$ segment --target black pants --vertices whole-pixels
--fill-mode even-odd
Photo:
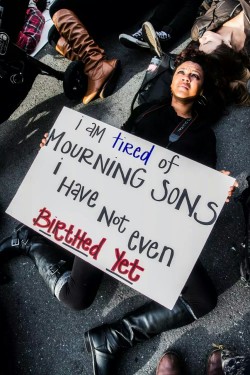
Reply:
[[[197,16],[198,9],[202,2],[202,0],[150,0],[144,0],[138,1],[128,0],[121,5],[110,0],[96,4],[95,1],[84,2],[81,0],[55,0],[50,8],[51,19],[56,11],[63,8],[72,10],[80,19],[82,23],[86,26],[89,32],[94,34],[100,32],[120,30],[141,20],[144,22],[143,18],[146,13],[150,10],[154,11],[152,16],[149,20],[157,31],[164,31],[169,32],[174,40],[183,35],[190,30]]]
[[[119,2],[115,2],[111,0],[101,1],[65,0],[55,0],[50,8],[50,16],[53,17],[54,13],[61,9],[68,9],[73,11],[92,35],[97,32],[103,34],[104,36],[106,31],[113,32],[117,30],[122,30],[122,28],[132,25],[143,17],[145,13],[152,9],[161,2],[158,0],[127,0],[123,3]]]
[[[156,8],[152,16],[149,20],[152,24],[156,31],[164,31],[171,34],[171,38],[176,39],[182,36],[190,30],[198,14],[198,9],[202,2],[202,0],[163,0]]]
[[[63,286],[59,294],[59,298],[63,303],[72,308],[79,310],[89,307],[94,300],[101,282],[103,274],[103,272],[85,261],[77,257],[75,257],[70,280]],[[182,296],[189,305],[197,318],[198,318],[206,314],[216,306],[217,300],[217,294],[214,286],[206,271],[200,262],[198,261],[192,271],[182,291]]]

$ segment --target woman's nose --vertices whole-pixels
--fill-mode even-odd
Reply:
[[[183,81],[186,82],[190,82],[190,77],[188,75],[184,75],[182,78]]]

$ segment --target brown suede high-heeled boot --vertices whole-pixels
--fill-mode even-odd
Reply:
[[[110,95],[114,90],[120,68],[120,61],[116,59],[107,60],[104,52],[90,36],[87,30],[75,14],[75,13],[67,9],[59,9],[53,16],[53,21],[58,31],[72,49],[73,52],[77,55],[77,59],[82,61],[84,65],[84,72],[88,78],[88,86],[87,91],[83,99],[83,103],[87,104],[98,95],[100,98],[104,98]]]
[[[72,61],[74,61],[78,60],[78,55],[73,51],[71,47],[68,43],[64,37],[60,37],[58,40],[56,45],[55,48],[57,52],[66,58]]]
[[[58,30],[56,28],[53,24],[49,31],[48,36],[48,41],[51,46],[61,55],[66,58],[72,61],[74,61],[78,60],[78,55],[73,51],[71,46],[70,46],[65,38],[59,34]]]

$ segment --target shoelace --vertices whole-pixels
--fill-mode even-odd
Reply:
[[[159,39],[163,40],[167,40],[171,38],[170,34],[165,33],[167,32],[162,31],[158,32],[158,30],[156,33]]]
[[[142,31],[142,29],[140,29],[132,35],[133,37],[138,38],[143,38]]]

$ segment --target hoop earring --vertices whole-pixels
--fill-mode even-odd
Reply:
[[[207,105],[207,101],[208,102],[206,97],[202,94],[198,97],[197,102],[198,104],[204,107],[205,106]]]

